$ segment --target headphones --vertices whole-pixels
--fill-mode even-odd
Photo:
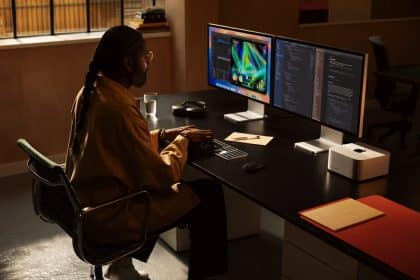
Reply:
[[[172,105],[172,111],[175,116],[188,117],[197,118],[201,118],[205,116],[207,112],[207,106],[205,102],[203,101],[196,101],[190,100],[177,105]]]

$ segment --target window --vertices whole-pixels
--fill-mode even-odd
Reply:
[[[13,38],[40,35],[49,35],[67,33],[97,31],[104,30],[112,26],[126,22],[131,18],[135,16],[136,12],[150,5],[150,1],[144,0],[0,0],[0,38]]]

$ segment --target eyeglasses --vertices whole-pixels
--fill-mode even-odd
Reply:
[[[150,51],[145,51],[145,54],[144,52],[143,56],[148,64],[150,64],[150,63],[153,59],[154,58],[154,54],[153,52],[149,50]]]

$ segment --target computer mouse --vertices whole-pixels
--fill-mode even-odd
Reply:
[[[248,162],[242,165],[242,169],[247,173],[253,173],[258,171],[264,168],[264,165],[260,163],[254,162]]]

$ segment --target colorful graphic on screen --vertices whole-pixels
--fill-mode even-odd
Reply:
[[[270,102],[271,89],[270,85],[271,81],[272,36],[245,31],[232,29],[227,27],[209,25],[208,72],[208,81],[210,85],[230,91],[267,104]]]
[[[234,38],[232,38],[231,45],[231,74],[232,83],[241,86],[263,93],[266,93],[267,77],[267,46],[263,44],[259,44]]]

